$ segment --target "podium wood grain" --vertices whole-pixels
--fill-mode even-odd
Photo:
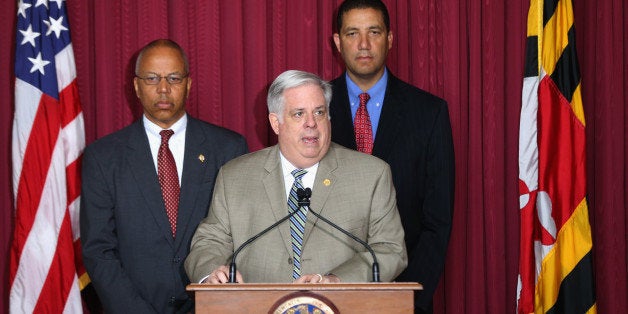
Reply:
[[[414,306],[413,301],[414,290],[421,290],[422,286],[417,283],[405,283],[345,283],[323,284],[288,284],[266,283],[244,284],[189,284],[186,290],[194,292],[196,313],[268,313],[269,309],[281,299],[295,292],[309,292],[325,297],[333,303],[340,313],[358,313],[371,312],[394,313],[413,313]]]

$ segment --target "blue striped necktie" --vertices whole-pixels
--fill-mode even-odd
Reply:
[[[299,211],[290,218],[290,230],[292,239],[293,261],[293,279],[298,279],[301,275],[301,256],[305,223],[306,221],[307,208],[299,208],[297,194],[297,189],[303,189],[301,179],[308,171],[301,169],[296,169],[291,172],[295,179],[289,194],[288,203],[290,212]]]

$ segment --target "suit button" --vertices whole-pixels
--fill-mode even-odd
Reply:
[[[168,302],[169,305],[171,306],[175,304],[175,300],[176,300],[174,296],[171,296]]]
[[[179,263],[181,262],[181,258],[179,256],[175,256],[177,257],[174,257],[172,261],[174,262],[172,263]]]
[[[292,258],[288,258],[288,264],[291,265],[293,264],[293,262]]]

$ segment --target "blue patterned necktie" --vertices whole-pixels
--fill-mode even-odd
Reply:
[[[301,179],[308,171],[301,169],[296,169],[291,172],[295,179],[289,194],[288,203],[290,213],[297,211],[290,219],[290,230],[292,239],[293,259],[293,279],[298,279],[301,275],[301,254],[303,241],[304,229],[306,220],[307,208],[299,208],[297,195],[297,191],[299,188],[303,189]]]

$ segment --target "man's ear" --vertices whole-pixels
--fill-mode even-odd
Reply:
[[[191,79],[188,75],[187,81],[186,92],[186,100],[189,95],[190,89],[191,89],[192,81],[192,77]]]
[[[138,80],[138,78],[136,77],[135,76],[133,82],[134,86],[134,90],[136,94],[136,98],[137,96],[139,99],[138,89],[139,91],[138,83],[139,85]]]
[[[333,35],[333,39],[336,47],[339,53],[340,51],[340,42],[339,33],[334,33]]]
[[[279,119],[278,115],[274,113],[270,113],[268,117],[270,124],[272,128],[276,135],[279,135]]]

